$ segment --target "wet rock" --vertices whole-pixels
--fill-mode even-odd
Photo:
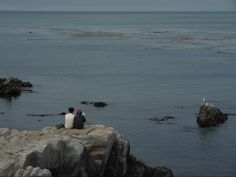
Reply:
[[[65,115],[67,113],[65,112],[60,112],[62,113],[58,113],[58,115]]]
[[[153,173],[152,177],[174,177],[174,176],[171,170],[165,167],[156,167],[154,170],[154,175]]]
[[[29,88],[33,86],[30,82],[27,81],[27,82],[22,81],[17,78],[9,77],[11,78],[0,78],[0,97],[6,98],[15,97],[19,96],[24,89]]]
[[[153,121],[159,124],[159,123],[168,122],[170,120],[172,120],[176,118],[172,116],[165,116],[163,117],[155,117],[148,119],[151,121]]]
[[[94,102],[93,106],[94,105],[96,107],[103,107],[107,106],[107,103],[103,102]]]
[[[47,117],[51,116],[64,115],[67,113],[65,112],[61,112],[56,114],[51,113],[43,114],[27,114],[27,116],[32,117]]]
[[[95,103],[93,102],[85,101],[81,101],[81,104],[88,105]]]
[[[88,105],[93,105],[95,107],[104,107],[108,105],[107,103],[99,101],[97,102],[83,101],[82,100],[81,104]]]
[[[200,127],[205,127],[216,126],[223,123],[227,120],[227,114],[222,113],[219,108],[217,108],[211,105],[202,105],[200,108],[199,113],[197,117],[197,122]]]
[[[171,170],[165,167],[157,167],[153,168],[146,165],[142,162],[136,159],[134,156],[130,155],[129,154],[128,161],[128,167],[127,172],[125,177],[172,177],[174,176]]]
[[[41,117],[54,116],[54,114],[27,114],[27,116],[36,117]]]

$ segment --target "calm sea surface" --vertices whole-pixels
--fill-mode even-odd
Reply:
[[[64,111],[70,106],[78,107],[83,100],[94,101],[105,101],[110,105],[102,109],[81,105],[87,116],[89,122],[103,124],[117,128],[121,132],[130,140],[132,153],[148,164],[152,165],[166,166],[172,169],[176,177],[214,177],[236,177],[236,117],[229,117],[228,121],[220,127],[201,129],[196,125],[196,116],[203,97],[216,106],[220,107],[223,112],[236,113],[236,13],[115,13],[17,12],[0,12],[0,77],[7,77],[12,76],[31,81],[35,85],[33,89],[36,93],[23,93],[20,97],[10,100],[0,99],[0,112],[6,112],[0,115],[0,127],[34,130],[64,122],[64,116],[43,117],[27,117],[28,114],[58,113]],[[167,116],[175,116],[174,120],[161,124],[149,121],[149,118]]]

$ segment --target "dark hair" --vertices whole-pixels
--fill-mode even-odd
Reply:
[[[73,113],[74,112],[74,108],[73,107],[69,107],[71,108],[68,108],[69,113]]]

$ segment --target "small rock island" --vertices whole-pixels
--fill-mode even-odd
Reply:
[[[52,127],[46,128],[40,131],[24,131],[12,130],[5,128],[0,128],[0,176],[9,177],[174,177],[170,169],[163,167],[157,167],[153,168],[146,165],[130,154],[130,148],[129,141],[124,136],[120,134],[112,127],[106,127],[103,125],[89,124],[83,129],[69,129]]]
[[[215,107],[212,105],[205,104],[200,107],[199,113],[197,117],[197,122],[200,127],[205,127],[216,126],[225,122],[228,118],[227,114],[221,112],[221,110],[219,108]]]
[[[34,86],[28,81],[23,81],[17,78],[10,77],[8,78],[0,78],[0,97],[4,98],[8,98],[20,96],[21,92],[24,91],[32,91],[28,89]]]

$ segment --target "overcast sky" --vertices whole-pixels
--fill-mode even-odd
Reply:
[[[65,10],[65,11],[69,10],[78,11],[236,11],[236,0],[0,0],[0,10]]]

